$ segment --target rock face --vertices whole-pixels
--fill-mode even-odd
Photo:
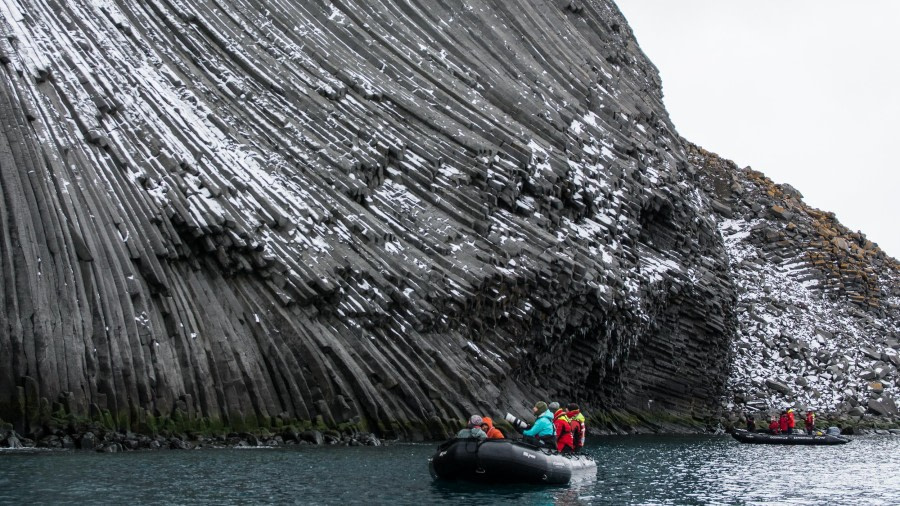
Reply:
[[[734,164],[696,146],[690,146],[690,161],[699,169],[704,190],[710,196],[730,258],[732,276],[738,289],[738,337],[732,345],[734,360],[729,374],[727,407],[738,409],[776,409],[796,403],[821,411],[858,416],[869,414],[888,417],[897,415],[895,400],[900,390],[900,357],[900,264],[859,232],[852,232],[838,222],[833,215],[807,206],[798,190],[774,182],[750,168],[738,169]]]
[[[238,427],[311,420],[329,426],[354,422],[384,434],[444,435],[449,421],[471,414],[521,410],[537,397],[580,400],[588,406],[696,415],[714,407],[722,391],[734,328],[734,295],[722,242],[685,151],[662,106],[658,73],[639,50],[621,14],[610,1],[331,1],[294,2],[147,0],[87,1],[7,0],[0,2],[0,191],[0,418],[28,431],[59,413],[87,417],[138,431],[163,419]]]

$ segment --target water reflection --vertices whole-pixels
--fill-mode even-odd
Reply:
[[[671,437],[654,437],[607,438],[597,449],[598,457],[606,462],[601,467],[597,488],[606,494],[602,497],[593,497],[589,503],[604,504],[897,504],[900,500],[900,437],[874,437],[860,438],[848,445],[839,447],[810,446],[742,445],[726,437]]]
[[[434,499],[439,503],[456,504],[471,504],[550,505],[570,505],[585,504],[591,501],[595,490],[596,480],[594,475],[580,477],[565,487],[533,485],[491,485],[435,480],[432,485]]]
[[[140,452],[108,455],[85,452],[0,452],[0,504],[51,504],[66,503],[121,504],[508,504],[524,505],[627,504],[898,504],[900,496],[900,437],[880,436],[858,438],[840,447],[742,445],[728,437],[653,436],[593,438],[587,451],[598,459],[598,472],[564,487],[454,483],[431,480],[426,462],[436,446],[428,444],[349,448],[301,448],[249,451],[229,450]]]

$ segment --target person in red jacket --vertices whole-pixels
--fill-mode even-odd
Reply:
[[[786,433],[790,434],[794,433],[795,423],[795,418],[794,411],[792,408],[788,408],[787,412],[788,422],[788,432]]]
[[[550,404],[549,409],[554,412],[554,419],[553,421],[556,433],[557,441],[557,448],[560,453],[570,453],[574,452],[574,447],[573,436],[571,428],[571,424],[566,414],[566,410],[561,408],[558,402],[554,402]]]
[[[769,426],[768,426],[770,434],[779,434],[780,432],[780,428],[778,420],[773,416],[772,415],[769,419]]]
[[[813,435],[815,430],[815,416],[812,409],[808,409],[806,413],[805,420],[805,428],[808,435]]]
[[[781,433],[787,433],[788,429],[788,421],[787,410],[783,410],[780,416],[779,423],[779,428]]]

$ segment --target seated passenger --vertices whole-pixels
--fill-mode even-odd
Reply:
[[[482,417],[482,422],[481,426],[482,430],[486,433],[488,439],[504,439],[505,436],[503,434],[500,430],[493,426],[492,418],[488,417]]]
[[[805,428],[808,435],[813,435],[815,431],[815,415],[812,409],[808,409],[806,413],[805,420]]]
[[[770,416],[769,421],[769,425],[768,429],[771,434],[779,434],[780,432],[780,426],[779,422],[774,416]]]
[[[557,450],[562,453],[574,453],[574,445],[573,436],[571,428],[571,422],[567,416],[567,410],[560,407],[559,403],[554,402],[549,405],[549,410],[553,412],[553,421],[556,437],[557,435]]]
[[[779,429],[782,434],[790,434],[789,427],[789,419],[787,410],[783,410],[780,416],[779,421]]]
[[[585,423],[585,418],[583,414],[581,414],[578,404],[574,403],[570,403],[567,407],[568,411],[567,415],[570,420],[572,429],[574,448],[576,452],[582,449],[584,445],[586,428]]]
[[[479,415],[472,415],[466,428],[459,431],[456,436],[458,438],[473,438],[483,440],[487,438],[487,434],[481,429],[482,419]]]
[[[533,408],[533,412],[537,418],[532,426],[523,431],[523,435],[534,444],[551,448],[556,448],[556,439],[553,421],[553,414],[549,411],[547,403],[543,401],[538,401]]]

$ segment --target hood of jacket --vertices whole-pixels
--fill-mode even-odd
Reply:
[[[494,428],[493,422],[491,418],[489,417],[482,417],[482,423],[487,425],[488,427],[488,431],[489,431]]]
[[[567,411],[564,409],[560,408],[554,413],[553,418],[554,420],[559,419],[564,419],[568,421]]]

